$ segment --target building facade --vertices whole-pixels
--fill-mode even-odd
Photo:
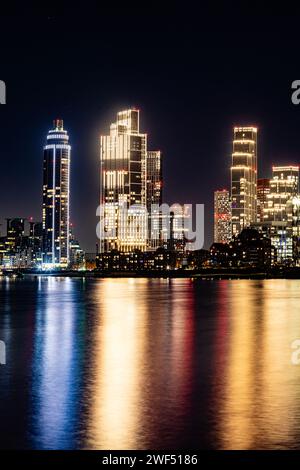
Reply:
[[[139,109],[128,109],[117,113],[116,122],[110,125],[110,135],[101,136],[100,141],[100,219],[98,231],[100,253],[115,250],[123,252],[130,252],[138,249],[144,251],[147,245],[147,231],[148,225],[146,209],[146,172],[147,134],[140,133],[139,122]]]
[[[44,147],[43,172],[43,212],[42,216],[43,228],[43,265],[46,267],[66,267],[69,263],[69,233],[70,229],[69,225],[70,213],[70,170],[71,150],[68,133],[63,127],[63,121],[58,119],[54,121],[53,129],[48,132],[46,145]]]
[[[235,236],[245,228],[249,227],[251,223],[256,222],[257,212],[257,127],[234,127],[233,147],[231,173],[231,194],[232,216],[232,235]]]
[[[295,264],[299,256],[298,253],[300,222],[298,209],[299,173],[299,168],[296,166],[274,166],[272,177],[266,185],[265,180],[259,180],[258,185],[258,207],[263,208],[258,214],[257,223],[252,226],[271,239],[271,243],[275,247],[277,255],[277,262],[281,264]]]
[[[257,222],[259,223],[264,221],[267,217],[266,213],[267,209],[268,197],[270,193],[270,179],[268,178],[261,178],[257,180]]]
[[[228,243],[231,239],[231,206],[230,195],[228,190],[224,189],[225,190],[218,190],[214,192],[214,243]]]
[[[265,208],[265,220],[270,221],[278,221],[282,222],[287,221],[287,202],[292,198],[298,196],[299,190],[299,166],[274,166],[273,169],[272,179],[270,181],[270,190],[267,196],[267,204]]]

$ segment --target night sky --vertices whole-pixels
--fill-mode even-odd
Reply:
[[[259,177],[270,177],[272,164],[300,164],[300,107],[291,103],[291,82],[300,78],[300,17],[258,15],[234,17],[217,12],[189,10],[178,5],[169,8],[152,10],[134,9],[95,8],[82,14],[55,10],[34,15],[24,11],[22,16],[2,16],[0,35],[0,79],[7,83],[7,105],[0,107],[1,176],[0,191],[0,218],[23,216],[41,220],[43,144],[54,118],[62,118],[70,136],[72,148],[71,187],[71,219],[75,228],[75,234],[86,251],[95,252],[96,209],[99,197],[99,135],[107,133],[117,111],[132,106],[140,108],[141,130],[148,134],[148,149],[162,149],[164,157],[164,202],[204,203],[206,216],[206,248],[212,243],[213,221],[213,190],[230,186],[230,177],[232,125],[256,124],[259,128],[259,145],[258,149]]]

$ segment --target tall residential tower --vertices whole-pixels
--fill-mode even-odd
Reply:
[[[223,190],[218,190],[214,192],[214,243],[229,243],[231,239],[231,208],[229,191],[225,189]]]
[[[43,226],[43,264],[47,267],[66,267],[69,262],[69,218],[70,212],[69,208],[70,198],[70,170],[71,148],[67,131],[63,127],[63,121],[59,119],[54,121],[53,129],[48,132],[46,145],[44,147],[43,172],[43,212],[42,216]]]
[[[162,216],[161,211],[159,208],[162,204],[162,155],[161,151],[148,151],[146,158],[146,203],[148,215],[148,249],[159,247],[162,243]]]
[[[265,212],[265,220],[270,221],[280,221],[282,222],[287,221],[287,203],[291,198],[299,196],[299,166],[293,165],[291,166],[273,166],[273,173],[272,178],[270,181],[270,190],[267,196],[267,202]]]
[[[100,252],[106,252],[115,249],[125,252],[129,252],[138,249],[145,251],[147,242],[146,188],[146,171],[147,137],[145,133],[140,133],[139,124],[139,109],[128,109],[117,113],[116,121],[110,125],[110,135],[100,137],[100,222],[98,235],[100,239]]]
[[[237,235],[242,229],[247,227],[252,223],[256,222],[257,212],[257,127],[234,127],[233,150],[232,155],[231,178],[231,193],[232,215],[232,235]]]

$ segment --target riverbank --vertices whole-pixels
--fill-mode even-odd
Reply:
[[[300,279],[300,267],[287,268],[285,267],[275,267],[271,269],[264,270],[253,268],[204,268],[200,270],[193,270],[183,269],[159,271],[97,271],[99,270],[89,271],[59,270],[44,271],[36,270],[4,270],[0,273],[0,277],[21,278],[25,276],[37,277],[41,276],[83,278],[175,278],[212,279],[274,279],[279,278],[284,279]]]
[[[20,270],[16,272],[8,271],[3,271],[2,275],[12,277],[34,276],[35,277],[41,276],[64,277],[87,278],[175,278],[212,279],[272,279],[277,278],[296,279],[300,279],[300,268],[293,268],[275,267],[268,270],[245,268],[204,268],[200,270],[184,270],[148,271],[109,271],[99,272],[101,271],[86,271],[56,270],[46,271]]]

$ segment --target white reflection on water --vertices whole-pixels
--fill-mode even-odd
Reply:
[[[33,404],[34,414],[32,418],[32,427],[34,435],[34,446],[38,448],[48,448],[55,449],[66,448],[71,439],[71,429],[77,404],[73,396],[76,385],[76,369],[78,365],[75,360],[77,348],[75,330],[76,311],[73,304],[74,300],[73,296],[76,285],[69,278],[48,278],[39,279],[38,298],[34,342],[33,369]]]

